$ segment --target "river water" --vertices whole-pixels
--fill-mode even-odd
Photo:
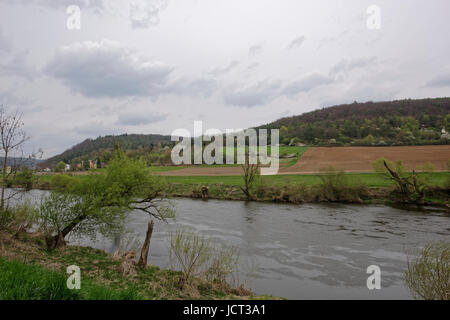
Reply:
[[[150,246],[149,263],[169,269],[169,232],[183,226],[187,226],[212,237],[222,243],[235,245],[239,248],[241,257],[240,278],[258,294],[269,294],[290,299],[411,299],[410,294],[403,280],[408,255],[428,243],[436,241],[450,241],[450,215],[442,209],[435,208],[424,211],[407,210],[380,205],[334,205],[312,204],[295,205],[232,201],[182,199],[173,199],[176,210],[176,220],[168,223],[156,222]],[[127,227],[143,241],[149,220],[149,216],[137,211],[131,217]],[[73,241],[72,243],[93,246],[113,253],[118,247],[118,242],[99,237],[95,242],[85,239]],[[366,282],[369,275],[366,268],[371,265],[378,265],[381,271],[381,289],[368,290]],[[44,191],[33,190],[30,195],[38,199]]]

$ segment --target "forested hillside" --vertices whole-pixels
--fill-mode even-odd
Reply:
[[[280,128],[280,143],[293,145],[301,143],[311,145],[409,145],[436,144],[450,144],[450,134],[446,133],[450,131],[450,98],[436,98],[438,99],[404,100],[385,102],[377,102],[355,103],[330,107],[310,112],[297,116],[283,118],[276,121],[259,127],[260,128]],[[97,160],[101,163],[107,163],[114,147],[118,144],[131,156],[143,156],[151,164],[170,164],[170,152],[169,147],[173,146],[169,136],[157,135],[125,134],[118,136],[107,136],[85,140],[62,153],[47,160],[44,164],[53,166],[60,161],[70,164],[76,164],[88,159]]]
[[[450,128],[450,98],[438,98],[436,99],[404,100],[385,102],[377,102],[355,103],[330,107],[302,114],[302,115],[283,118],[258,128],[279,128],[281,143],[286,144],[300,143],[318,145],[408,145],[431,144],[445,144],[450,142],[450,135],[441,132],[443,128],[448,132]]]
[[[107,162],[115,146],[118,145],[132,155],[138,154],[143,155],[147,154],[151,152],[159,151],[165,147],[171,145],[170,136],[151,134],[146,135],[142,134],[122,134],[124,135],[113,136],[113,135],[101,137],[94,139],[87,139],[58,155],[50,158],[45,163],[45,165],[53,166],[60,161],[70,164],[78,163],[83,160],[94,159],[103,162]]]

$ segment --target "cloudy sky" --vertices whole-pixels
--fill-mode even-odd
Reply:
[[[281,117],[298,114],[331,105],[350,102],[450,96],[450,0],[421,1],[335,0],[303,1],[297,0],[48,0],[0,0],[0,104],[11,110],[18,109],[23,112],[26,132],[32,137],[28,149],[44,148],[44,157],[52,156],[85,139],[109,134],[134,133],[154,133],[169,134],[178,127],[192,131],[194,120],[203,120],[205,128],[242,128],[268,123]],[[81,8],[80,29],[73,29],[77,22],[67,10],[72,4]],[[381,10],[379,21],[375,11],[367,9],[374,4]]]

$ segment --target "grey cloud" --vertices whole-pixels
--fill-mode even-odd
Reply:
[[[12,49],[12,43],[11,39],[10,39],[3,34],[1,27],[0,28],[0,54],[4,54],[9,53]]]
[[[27,58],[28,52],[24,51],[22,52],[14,52],[11,39],[3,34],[2,30],[0,28],[0,76],[15,76],[29,79],[33,78],[36,74],[36,70],[35,70],[29,66],[26,60]]]
[[[91,121],[93,122],[86,123],[82,125],[75,127],[73,130],[77,133],[83,136],[95,137],[98,136],[108,134],[119,134],[118,129],[114,126],[109,126],[104,123],[105,122],[97,121]]]
[[[170,76],[174,68],[158,61],[152,61],[138,55],[117,42],[103,40],[99,42],[89,42],[77,43],[58,49],[53,60],[48,63],[43,71],[49,75],[61,80],[67,87],[88,97],[122,97],[141,96],[155,98],[168,94],[209,97],[216,88],[216,83],[213,79],[205,78],[189,78],[183,77],[171,80]]]
[[[156,114],[149,112],[144,114],[143,113],[139,114],[135,113],[123,113],[119,115],[117,122],[117,124],[122,125],[128,125],[132,126],[137,125],[145,125],[165,120],[168,116],[164,114]]]
[[[288,44],[288,49],[292,50],[293,49],[297,48],[305,41],[305,37],[304,36],[300,36],[291,41],[289,45]]]
[[[25,78],[30,79],[34,78],[37,74],[35,70],[28,65],[26,59],[26,53],[21,53],[13,54],[13,53],[6,55],[0,53],[0,76],[13,76]]]
[[[229,105],[245,107],[252,107],[266,104],[279,97],[284,96],[292,96],[302,92],[307,92],[317,87],[330,84],[336,80],[333,77],[327,76],[317,73],[312,73],[298,80],[286,84],[282,86],[280,81],[262,81],[250,86],[241,89],[236,85],[229,88],[225,92],[223,97],[225,104]]]
[[[231,61],[226,67],[216,68],[210,72],[210,74],[215,75],[222,75],[228,73],[239,65],[239,61],[235,60],[233,61]]]
[[[104,9],[104,4],[103,0],[56,0],[58,1],[52,0],[6,0],[6,4],[33,5],[40,6],[42,7],[54,9],[66,8],[71,5],[78,5],[81,9],[86,8],[94,9],[100,11]]]
[[[50,9],[54,9],[61,10],[66,8],[71,5],[79,6],[82,9],[90,9],[97,13],[106,13],[123,18],[124,16],[130,21],[131,27],[135,29],[142,28],[147,28],[159,24],[160,18],[159,19],[160,13],[167,7],[169,0],[135,0],[131,1],[123,0],[44,0],[6,0],[6,4],[19,5],[32,5]],[[124,15],[124,12],[127,12],[128,16]]]
[[[263,50],[263,46],[262,44],[258,44],[250,47],[248,53],[249,57],[254,57],[261,54]]]
[[[170,84],[167,90],[169,92],[175,94],[194,97],[209,97],[217,88],[217,84],[215,80],[209,78],[187,79],[183,78],[177,80]]]
[[[256,62],[254,63],[253,63],[249,65],[248,65],[247,69],[250,70],[256,69],[259,65],[260,64]]]
[[[271,82],[263,81],[249,87],[242,89],[237,89],[237,87],[230,88],[225,92],[224,97],[224,102],[228,105],[238,106],[245,107],[252,107],[265,104],[269,102],[278,96],[279,92],[281,86],[279,82]]]
[[[428,81],[425,86],[428,87],[446,87],[450,86],[450,72],[446,73],[444,73],[436,76]]]
[[[366,58],[358,58],[347,60],[349,59],[344,59],[339,62],[332,67],[330,71],[330,74],[337,74],[343,72],[347,72],[355,69],[362,68],[366,67],[373,64],[377,62],[377,58],[375,57],[368,57]]]
[[[132,1],[130,4],[130,13],[129,17],[132,28],[147,28],[159,24],[160,20],[159,16],[162,11],[166,8],[168,4],[168,0],[143,0],[139,1]]]
[[[60,48],[53,59],[45,68],[46,73],[61,80],[66,85],[74,90],[90,97],[148,96],[155,97],[166,92],[168,84],[168,77],[171,72],[172,68],[160,62],[152,61],[137,56],[131,51],[116,42],[105,40],[99,42],[89,42],[77,43]]]
[[[287,85],[283,88],[282,93],[289,96],[297,94],[301,92],[306,92],[320,86],[330,84],[334,82],[334,78],[332,77],[322,75],[318,73],[312,73],[298,80],[292,82]]]

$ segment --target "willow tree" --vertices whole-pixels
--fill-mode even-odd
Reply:
[[[69,178],[71,180],[66,187],[53,192],[59,195],[48,196],[41,204],[40,214],[42,225],[47,232],[47,246],[52,249],[65,245],[64,238],[71,233],[86,235],[94,237],[98,232],[108,234],[120,231],[130,213],[136,210],[149,214],[151,220],[148,226],[147,236],[140,256],[146,260],[139,264],[146,266],[151,233],[153,226],[153,218],[164,221],[174,217],[174,211],[170,202],[163,197],[166,186],[164,178],[150,173],[143,159],[131,159],[118,149],[104,172],[98,172],[85,176],[81,179]]]

